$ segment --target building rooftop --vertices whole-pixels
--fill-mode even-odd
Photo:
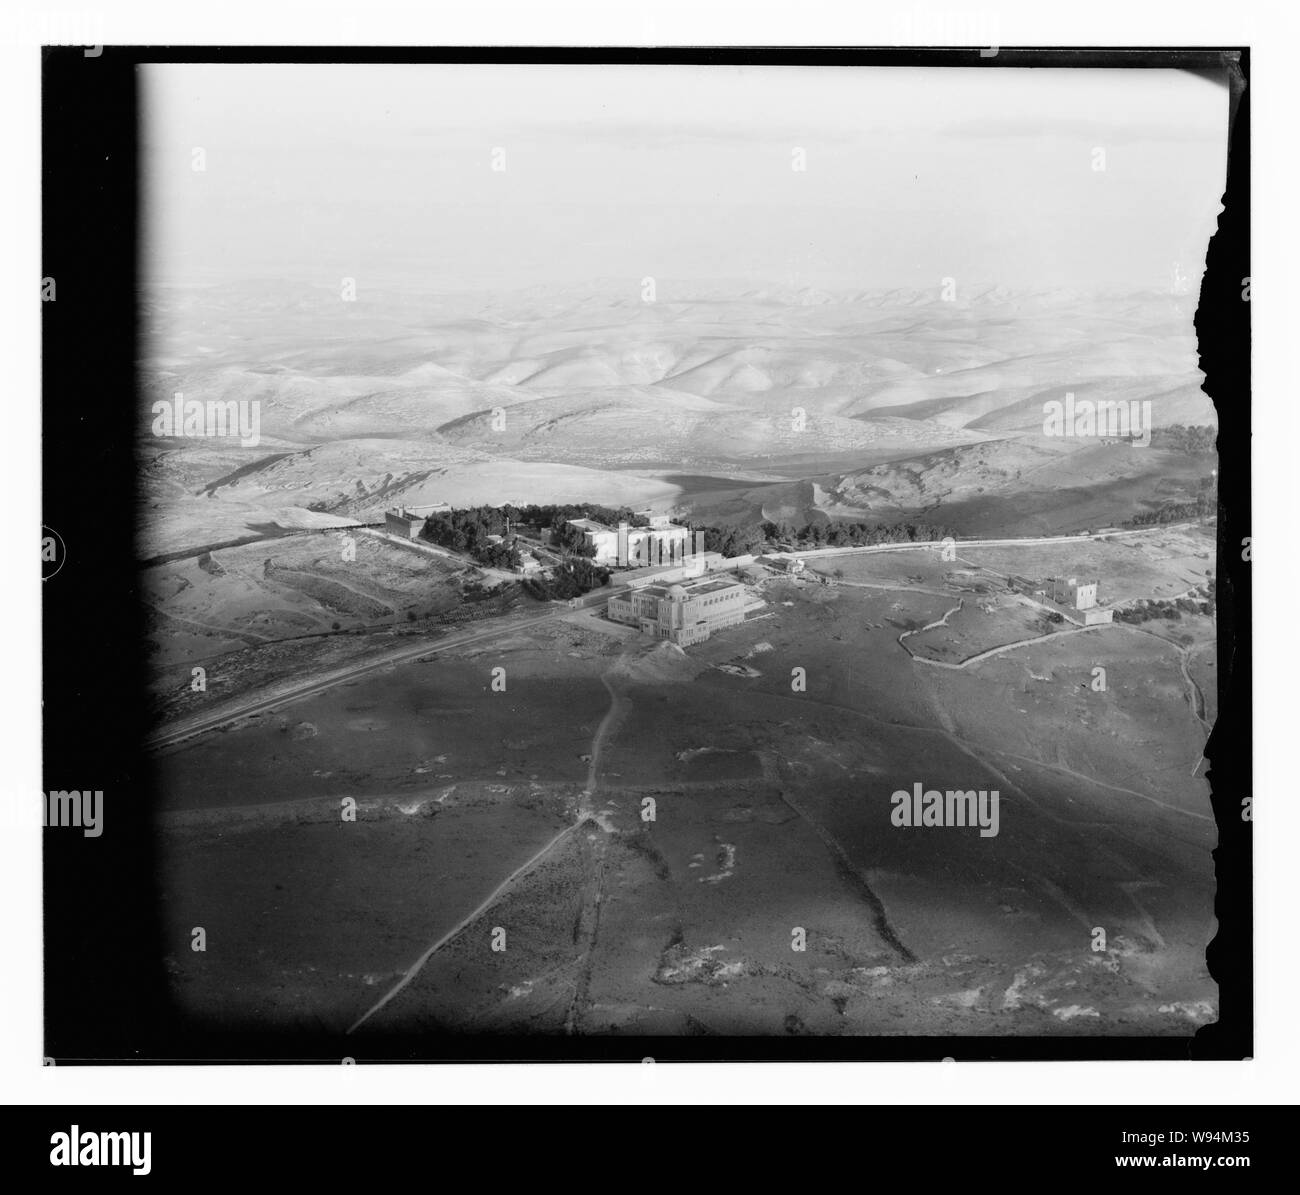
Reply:
[[[711,578],[690,583],[685,586],[691,594],[707,594],[735,587],[741,583],[731,578]]]
[[[576,526],[583,530],[597,532],[606,532],[615,530],[589,518],[577,518],[568,520],[569,525]]]
[[[671,596],[692,598],[740,587],[742,583],[733,578],[718,578],[710,577],[701,579],[687,579],[670,585],[662,584],[653,584],[643,587],[640,592],[661,598]]]

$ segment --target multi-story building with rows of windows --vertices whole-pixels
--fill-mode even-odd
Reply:
[[[746,586],[731,577],[707,577],[699,580],[673,585],[650,585],[621,596],[611,596],[606,613],[611,620],[638,627],[645,633],[667,639],[681,647],[705,641],[713,631],[744,621],[748,600]]]

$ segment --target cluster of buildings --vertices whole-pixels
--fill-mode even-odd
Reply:
[[[614,528],[589,518],[569,519],[569,525],[579,530],[595,564],[626,570],[619,575],[620,591],[607,599],[606,612],[608,619],[684,647],[707,640],[714,631],[742,623],[750,611],[764,604],[731,569],[753,562],[753,556],[727,560],[718,553],[703,550],[703,533],[674,523],[668,515],[648,515],[648,525],[634,526],[622,521]],[[1014,575],[1007,578],[1011,588],[1038,605],[1080,626],[1111,623],[1115,610],[1098,604],[1099,580],[1073,577],[1036,580]],[[418,540],[430,515],[451,510],[445,502],[421,507],[401,507],[385,512],[385,528],[390,534]],[[795,575],[805,572],[802,558],[776,554],[762,557],[762,563],[779,572]],[[522,574],[536,574],[543,568],[535,556],[521,547]],[[501,543],[500,535],[488,538]]]
[[[665,515],[648,515],[648,525],[635,527],[622,521],[615,528],[585,517],[567,521],[582,532],[584,543],[594,552],[593,563],[625,570],[619,574],[620,592],[610,595],[606,604],[607,618],[683,647],[707,640],[713,632],[743,622],[749,611],[764,605],[737,576],[727,570],[739,563],[703,549],[703,532],[692,533]],[[411,540],[419,539],[429,515],[450,510],[446,503],[423,507],[401,507],[385,512],[386,532]],[[542,568],[534,555],[520,547],[523,574],[535,574]],[[501,536],[489,536],[491,541],[502,542]]]
[[[1098,579],[1082,580],[1075,577],[1063,578],[1049,578],[1038,583],[1019,576],[1012,576],[1008,579],[1012,588],[1040,605],[1059,613],[1067,619],[1079,625],[1095,625],[1113,622],[1113,608],[1098,606]]]
[[[622,521],[615,528],[587,518],[569,520],[570,525],[579,529],[597,564],[631,570],[618,576],[623,591],[608,597],[605,616],[615,622],[636,627],[642,632],[683,647],[702,642],[715,631],[743,622],[751,609],[763,605],[739,579],[723,570],[733,563],[716,552],[705,552],[702,532],[691,533],[687,527],[673,523],[669,516],[650,514],[646,526],[634,526]]]

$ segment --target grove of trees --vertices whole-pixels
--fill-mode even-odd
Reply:
[[[1172,425],[1168,427],[1152,429],[1151,447],[1168,450],[1179,451],[1191,454],[1216,452],[1217,428],[1207,425]]]
[[[1216,480],[1212,477],[1199,480],[1195,497],[1188,501],[1166,503],[1156,510],[1142,512],[1125,521],[1124,526],[1137,527],[1189,521],[1216,515],[1218,507]]]
[[[469,554],[479,563],[500,569],[517,570],[523,563],[514,539],[504,539],[499,543],[490,542],[488,536],[505,536],[507,531],[506,515],[502,509],[489,506],[481,506],[463,510],[435,513],[426,520],[421,537],[448,549]]]
[[[549,577],[528,578],[522,582],[525,592],[538,600],[566,600],[607,584],[610,576],[610,570],[594,564],[588,559],[578,557],[567,560],[556,568]]]

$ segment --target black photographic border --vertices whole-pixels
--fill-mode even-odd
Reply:
[[[345,1053],[359,1062],[580,1061],[806,1061],[1243,1059],[1253,1053],[1252,839],[1241,805],[1252,793],[1252,647],[1250,566],[1242,547],[1250,533],[1250,304],[1242,296],[1250,274],[1249,48],[981,48],[704,47],[660,49],[488,47],[108,47],[42,50],[42,275],[56,280],[56,301],[42,303],[42,519],[67,545],[63,567],[43,585],[43,740],[45,789],[104,789],[109,812],[101,838],[44,830],[45,1056],[56,1064],[338,1062]],[[166,63],[684,64],[867,67],[1179,69],[1228,75],[1230,112],[1227,178],[1218,230],[1210,243],[1195,322],[1206,389],[1218,410],[1219,494],[1217,583],[1219,712],[1206,752],[1220,842],[1215,851],[1218,931],[1206,954],[1219,987],[1221,1019],[1188,1037],[582,1037],[390,1035],[359,1040],[194,1023],[173,1002],[164,972],[153,817],[154,768],[144,745],[148,725],[136,531],[142,505],[136,457],[140,215],[138,198],[139,64]]]

